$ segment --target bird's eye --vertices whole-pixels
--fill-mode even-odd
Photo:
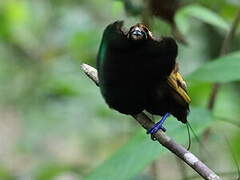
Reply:
[[[147,33],[148,33],[148,29],[145,27],[142,29]]]

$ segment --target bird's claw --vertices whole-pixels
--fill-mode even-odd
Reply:
[[[151,134],[151,138],[154,140],[156,140],[154,136],[154,135],[157,131],[161,129],[161,130],[165,132],[166,130],[163,126],[164,121],[166,120],[169,115],[170,117],[170,113],[166,113],[159,122],[158,122],[151,127],[147,132],[147,134]]]
[[[155,134],[158,130],[162,129],[161,130],[165,132],[167,130],[161,125],[158,124],[160,123],[157,123],[147,131],[147,134]]]
[[[156,141],[156,139],[154,135],[157,131],[161,129],[161,130],[165,132],[166,130],[163,126],[157,127],[159,126],[157,122],[154,126],[147,131],[147,134],[151,134],[151,139],[154,141]]]

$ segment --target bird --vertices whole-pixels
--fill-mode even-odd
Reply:
[[[156,133],[159,129],[166,130],[163,126],[163,123],[169,115],[172,115],[183,123],[187,123],[187,116],[189,112],[189,108],[190,98],[187,92],[186,83],[179,72],[179,67],[176,61],[178,50],[176,42],[172,37],[154,37],[149,29],[143,23],[137,23],[128,29],[123,27],[124,21],[115,21],[107,26],[104,31],[97,56],[97,68],[99,80],[99,85],[101,93],[107,105],[112,109],[116,110],[121,113],[129,115],[135,115],[140,113],[144,110],[154,115],[159,115],[163,118],[146,132],[152,135]]]

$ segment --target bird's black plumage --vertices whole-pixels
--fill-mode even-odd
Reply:
[[[99,84],[101,92],[106,102],[110,107],[122,113],[134,115],[146,110],[153,114],[162,115],[167,112],[169,112],[174,115],[177,119],[183,122],[187,121],[186,119],[188,111],[188,104],[176,88],[171,85],[169,78],[171,76],[175,77],[173,72],[176,65],[177,45],[173,39],[168,37],[158,39],[153,37],[150,31],[142,24],[136,24],[127,31],[123,29],[123,21],[117,21],[112,24],[108,25],[104,31],[97,59],[97,67],[99,79]],[[181,75],[177,71],[176,74]],[[176,81],[172,78],[174,83]]]

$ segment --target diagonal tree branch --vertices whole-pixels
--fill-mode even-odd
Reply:
[[[164,133],[163,131],[159,130],[154,136],[158,142],[162,145],[181,159],[196,171],[203,178],[207,180],[223,180],[217,175],[202,162],[193,154],[185,149],[185,148],[178,144]],[[142,127],[147,130],[151,128],[154,124],[152,120],[148,118],[146,114],[142,113],[133,116]],[[88,77],[94,81],[96,85],[98,85],[98,81],[97,70],[94,68],[86,64],[82,64],[81,67],[84,72]]]

